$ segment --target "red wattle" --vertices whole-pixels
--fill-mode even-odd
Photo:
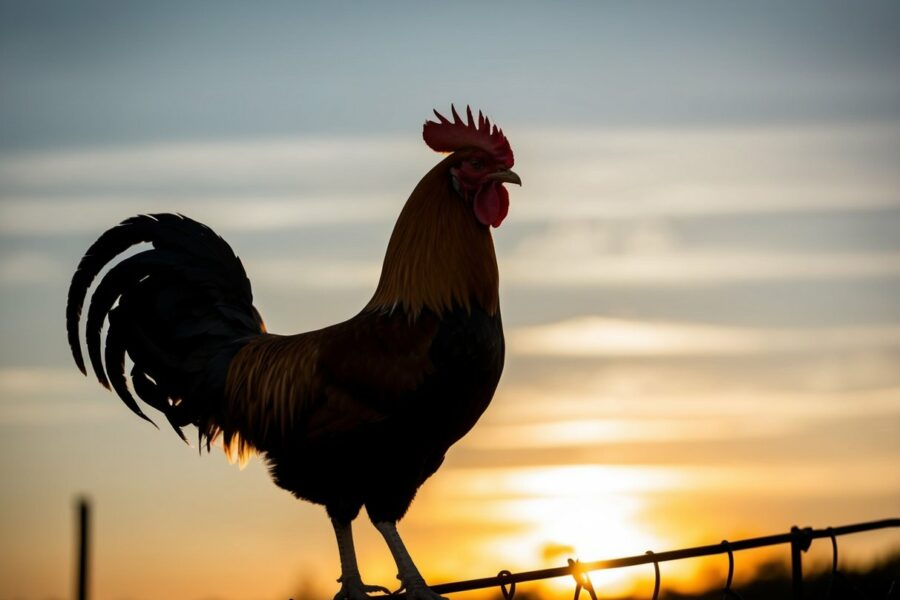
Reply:
[[[480,188],[474,199],[474,207],[475,215],[482,224],[495,227],[499,227],[502,222],[508,214],[509,204],[509,197],[508,192],[501,183],[491,183]]]

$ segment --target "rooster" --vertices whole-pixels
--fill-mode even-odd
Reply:
[[[391,551],[403,589],[412,600],[439,599],[428,587],[401,540],[395,524],[405,515],[419,487],[439,468],[448,449],[471,429],[492,399],[504,365],[504,342],[498,296],[498,269],[490,228],[499,226],[507,215],[510,198],[504,184],[520,184],[508,139],[479,112],[477,120],[468,108],[465,120],[451,107],[452,120],[438,113],[424,124],[423,139],[431,149],[449,154],[423,177],[411,194],[394,226],[375,293],[359,314],[341,323],[298,335],[271,335],[253,304],[250,284],[242,264],[229,245],[209,227],[178,214],[137,215],[104,232],[82,258],[70,284],[66,313],[68,340],[77,367],[87,374],[79,334],[82,310],[89,287],[102,269],[130,246],[149,243],[149,247],[114,264],[94,290],[86,316],[85,341],[94,374],[102,385],[113,390],[136,415],[151,422],[133,395],[163,414],[183,440],[185,425],[196,425],[201,448],[220,438],[226,454],[244,462],[254,451],[264,459],[275,483],[299,498],[323,505],[334,526],[341,566],[337,599],[366,600],[370,593],[389,590],[362,582],[355,555],[351,525],[363,507]],[[130,389],[125,375],[125,354],[131,359]],[[100,330],[109,321],[104,345]]]

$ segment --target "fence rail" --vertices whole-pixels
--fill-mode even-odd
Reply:
[[[656,580],[653,598],[658,598],[660,584],[659,563],[705,556],[724,554],[729,555],[729,571],[724,592],[730,592],[734,566],[733,553],[737,551],[786,544],[791,544],[792,589],[795,600],[803,600],[803,575],[802,556],[815,539],[831,538],[833,554],[833,572],[837,571],[837,537],[844,535],[881,529],[900,527],[900,517],[882,520],[821,529],[793,527],[790,532],[747,539],[661,552],[588,562],[569,560],[568,566],[515,573],[501,571],[497,576],[433,585],[430,589],[439,594],[446,594],[499,587],[506,600],[513,600],[516,584],[560,577],[572,577],[575,581],[575,596],[577,600],[582,590],[586,591],[593,600],[597,600],[589,575],[593,571],[621,568],[654,563]]]

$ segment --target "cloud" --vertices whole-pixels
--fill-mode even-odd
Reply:
[[[679,389],[676,382],[669,390],[641,393],[627,402],[614,401],[616,394],[605,391],[574,390],[564,385],[556,385],[552,388],[518,385],[501,390],[487,418],[467,436],[463,444],[470,449],[509,450],[519,448],[582,448],[632,443],[711,442],[786,437],[826,424],[864,418],[887,420],[900,420],[900,387],[838,392],[805,392],[771,389],[764,392],[742,390],[739,385],[722,383],[715,390],[696,393]],[[765,398],[766,412],[759,411],[761,398]]]
[[[15,154],[0,157],[0,233],[10,235],[56,234],[100,231],[133,214],[156,212],[178,212],[209,221],[218,231],[262,231],[319,226],[325,224],[394,219],[418,178],[433,164],[434,152],[423,152],[414,141],[372,136],[366,137],[251,140],[224,142],[186,142]]]
[[[814,492],[822,494],[849,493],[861,495],[896,491],[900,485],[900,476],[887,459],[861,464],[848,461],[843,464],[810,464],[784,463],[764,466],[742,463],[720,466],[669,466],[643,465],[639,466],[584,464],[537,466],[454,468],[442,473],[429,493],[441,493],[445,498],[476,497],[499,500],[520,497],[587,496],[604,497],[617,494],[632,494],[656,491],[671,494],[679,491],[702,492],[727,492],[733,494],[754,494],[759,492],[761,480],[777,482],[779,492],[793,495]],[[843,476],[833,477],[838,468]]]
[[[221,232],[260,232],[390,220],[400,209],[402,203],[387,197],[374,195],[363,199],[348,195],[321,196],[300,198],[285,196],[248,193],[243,196],[218,196],[212,199],[179,199],[157,195],[138,196],[128,195],[114,199],[89,199],[77,198],[50,200],[25,199],[18,197],[0,203],[0,235],[34,235],[82,233],[99,233],[131,215],[163,212],[180,213],[209,224]]]
[[[267,259],[241,258],[255,288],[265,287],[288,291],[315,289],[320,290],[342,290],[362,288],[375,288],[381,268],[379,263],[369,261],[337,259]],[[0,257],[0,285],[15,286],[67,282],[72,275],[69,269],[75,269],[72,260],[63,261],[46,254],[26,252]]]
[[[119,419],[123,413],[112,401],[84,400],[78,403],[63,401],[17,402],[19,403],[4,402],[0,403],[0,423],[4,424],[27,425],[47,425],[59,423],[88,422],[115,420]]]
[[[517,135],[517,158],[526,186],[513,192],[511,218],[520,223],[695,217],[729,214],[871,210],[900,207],[900,175],[880,157],[895,154],[900,144],[900,125],[891,122],[872,125],[791,126],[750,128],[664,129],[526,130]],[[434,163],[437,156],[410,137],[351,136],[245,140],[214,142],[190,141],[0,155],[2,233],[59,233],[95,230],[127,215],[162,210],[213,215],[233,229],[279,229],[353,220],[393,219],[416,182]]]
[[[345,259],[279,259],[275,258],[261,259],[241,257],[242,261],[249,275],[254,288],[266,288],[287,292],[307,290],[343,290],[364,288],[373,289],[377,283],[381,266],[379,262]],[[73,260],[64,260],[42,253],[22,252],[0,257],[0,285],[15,286],[68,282],[74,268]]]
[[[706,367],[700,372],[684,365],[654,364],[645,368],[619,365],[600,374],[596,369],[582,370],[579,377],[554,377],[535,383],[520,382],[501,386],[490,409],[479,429],[547,423],[561,423],[604,422],[623,423],[623,432],[612,433],[631,439],[646,439],[645,431],[654,436],[679,437],[681,423],[696,423],[711,419],[753,428],[747,417],[776,426],[780,423],[809,423],[812,419],[846,420],[855,416],[900,416],[900,381],[896,374],[882,387],[873,387],[873,380],[855,383],[863,389],[808,389],[785,386],[774,377],[760,379],[755,373],[747,373],[744,379]],[[665,422],[675,430],[670,433],[663,432],[658,424]],[[708,427],[703,427],[698,435],[717,435]],[[765,399],[766,411],[760,411],[760,402]],[[640,429],[640,424],[650,424],[647,430]],[[756,377],[756,386],[747,380]]]
[[[39,284],[64,280],[68,275],[59,261],[46,254],[30,252],[20,252],[0,257],[0,285],[9,285],[13,286],[35,284]]]
[[[688,286],[753,282],[900,277],[900,252],[829,249],[827,238],[809,250],[750,249],[730,246],[728,241],[693,248],[673,230],[672,219],[759,213],[853,211],[900,208],[900,175],[881,157],[900,146],[900,124],[888,123],[685,129],[526,130],[517,135],[517,157],[527,185],[514,191],[510,225],[541,223],[546,228],[499,252],[503,284],[545,288],[605,286]],[[181,212],[208,223],[225,235],[235,232],[256,233],[378,223],[388,228],[416,180],[433,164],[436,156],[412,138],[349,136],[210,142],[191,141],[0,155],[0,236],[97,234],[129,215],[152,212]],[[321,261],[254,259],[250,249],[241,253],[254,283],[290,289],[305,288],[341,289],[374,285],[384,247],[359,247],[363,258]],[[33,253],[8,257],[0,265],[0,282],[37,283],[62,276],[51,258]],[[302,256],[304,240],[298,238],[295,255]],[[716,239],[728,240],[727,230]]]
[[[617,220],[797,212],[860,211],[900,207],[900,174],[883,158],[895,154],[900,144],[900,122],[871,124],[792,125],[678,129],[629,128],[604,130],[524,132],[517,150],[517,161],[529,166],[522,173],[526,185],[515,194],[510,218],[540,222],[603,219]]]
[[[70,368],[30,367],[6,367],[0,368],[0,397],[4,398],[43,395],[64,395],[69,393],[84,381],[84,377],[73,364]]]
[[[87,398],[76,392],[80,389],[86,390],[85,379],[74,366],[69,368],[33,367],[0,367],[0,423],[21,425],[28,424],[36,425],[64,422],[106,420],[118,418],[124,414],[115,399],[110,395],[106,398]]]
[[[799,281],[834,279],[857,279],[895,277],[900,276],[900,252],[820,253],[791,253],[726,251],[686,251],[668,254],[569,257],[566,261],[551,257],[513,257],[503,265],[504,280],[510,283],[540,287],[573,286],[577,287],[603,285],[646,286],[666,285],[676,286],[784,280]]]
[[[855,280],[871,278],[900,277],[900,253],[823,253],[819,254],[711,251],[651,255],[569,256],[564,259],[558,256],[528,257],[499,255],[502,285],[536,288],[583,288],[612,285],[621,287],[690,286],[749,282],[808,281],[835,279]],[[361,259],[255,258],[253,253],[244,251],[241,257],[253,285],[281,290],[375,288],[381,268],[381,259]],[[72,260],[62,260],[45,254],[25,252],[0,258],[0,285],[38,284],[68,280]],[[104,226],[92,228],[99,232]]]
[[[365,261],[343,260],[273,259],[245,260],[246,269],[254,286],[262,286],[288,291],[311,289],[341,290],[346,289],[369,288],[374,289],[380,273],[380,263]]]
[[[528,423],[482,425],[466,437],[465,446],[472,449],[555,448],[566,447],[580,447],[629,442],[651,442],[731,440],[741,437],[764,437],[785,435],[794,429],[795,424],[783,420],[761,419],[747,422],[746,418],[729,419],[698,415],[692,418],[668,419],[646,417],[631,419],[610,417],[601,419],[582,418],[571,420],[559,419]]]
[[[603,285],[632,286],[677,286],[786,280],[801,281],[832,279],[859,279],[900,276],[900,253],[893,251],[776,250],[731,248],[726,244],[715,246],[687,247],[671,230],[663,220],[635,221],[626,227],[597,222],[557,224],[521,240],[510,254],[500,256],[503,282],[536,287],[577,287]]]
[[[404,166],[421,162],[427,156],[413,140],[384,137],[358,137],[255,139],[211,142],[189,141],[11,154],[0,158],[0,179],[7,189],[65,192],[74,188],[79,190],[170,189],[174,186],[195,191],[231,189],[258,191],[280,188],[302,189],[307,186],[319,187],[329,184],[325,189],[345,189],[364,186],[361,181],[378,182],[385,171],[404,170]]]
[[[509,334],[509,346],[513,352],[529,355],[575,357],[708,356],[818,352],[900,346],[900,326],[894,324],[885,326],[804,329],[777,329],[730,327],[693,323],[635,321],[589,316],[559,322],[516,329]]]

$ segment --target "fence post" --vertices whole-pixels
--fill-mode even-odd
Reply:
[[[808,550],[812,541],[812,529],[807,527],[803,529],[793,526],[791,529],[791,555],[792,577],[792,587],[794,600],[803,600],[803,580],[802,553]]]
[[[77,600],[87,600],[88,596],[90,523],[90,505],[87,498],[82,497],[77,500],[78,518],[78,559],[77,582],[76,596]]]

